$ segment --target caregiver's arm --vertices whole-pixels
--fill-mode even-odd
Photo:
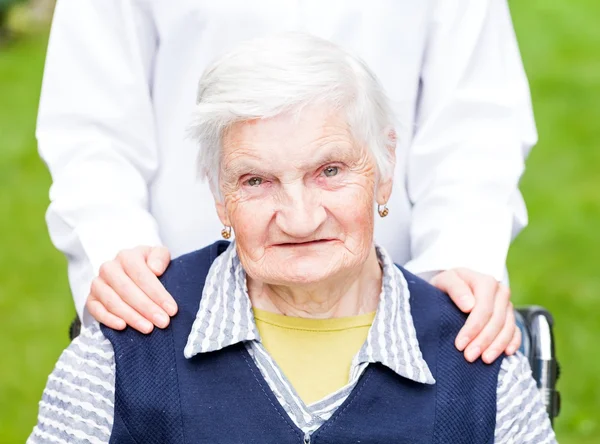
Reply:
[[[408,192],[412,202],[411,241],[412,259],[406,266],[412,273],[423,274],[444,270],[433,282],[452,279],[447,273],[468,269],[486,276],[479,279],[470,276],[470,283],[477,282],[477,291],[474,285],[468,285],[471,292],[480,291],[468,321],[456,342],[467,342],[466,356],[477,355],[488,348],[493,339],[490,329],[482,331],[480,327],[492,318],[495,297],[507,292],[497,281],[505,280],[505,261],[510,242],[527,223],[527,213],[517,186],[524,169],[524,160],[536,138],[527,81],[522,65],[506,0],[439,0],[432,21],[422,71],[422,87],[417,112],[417,124],[408,161]],[[495,348],[493,356],[502,350]]]
[[[103,335],[97,323],[92,323],[89,327],[85,328],[61,355],[53,371],[49,377],[40,402],[37,423],[26,444],[32,444],[66,442],[70,444],[97,442],[108,443],[112,432],[114,410],[115,372],[114,352],[110,342]]]
[[[51,202],[47,214],[47,221],[52,241],[68,258],[69,279],[78,314],[86,324],[92,319],[84,310],[93,277],[97,275],[101,264],[114,258],[118,251],[141,244],[154,246],[161,244],[156,222],[148,210],[148,185],[156,171],[158,162],[151,98],[152,67],[157,43],[156,30],[146,1],[99,0],[58,0],[56,7],[48,49],[37,128],[40,155],[48,165],[53,181],[50,193]],[[151,318],[156,313],[167,315],[158,305],[152,303],[142,316],[123,303],[119,308],[148,330],[153,326],[143,317]],[[94,315],[111,327],[124,328],[125,322],[98,305]],[[164,292],[159,294],[163,302],[171,298]]]

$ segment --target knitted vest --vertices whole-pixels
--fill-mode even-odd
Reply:
[[[166,330],[155,329],[149,336],[130,329],[118,332],[102,326],[103,333],[111,342],[115,352],[116,374],[114,423],[110,442],[122,444],[182,444],[187,443],[300,444],[306,442],[303,432],[289,419],[242,343],[186,360],[183,351],[199,306],[205,278],[212,263],[227,247],[228,243],[222,241],[174,260],[160,280],[178,303],[179,311]],[[310,444],[393,443],[485,444],[493,442],[495,425],[497,380],[501,359],[488,366],[479,361],[471,364],[455,349],[453,342],[465,318],[446,295],[412,274],[402,270],[409,284],[411,312],[422,354],[437,382],[433,385],[422,384],[402,377],[381,364],[369,365],[351,393],[330,419],[311,435]]]

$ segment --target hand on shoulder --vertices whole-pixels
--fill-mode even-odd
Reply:
[[[164,328],[168,326],[171,317],[177,313],[177,306],[174,300],[157,278],[163,274],[170,262],[170,254],[166,247],[139,246],[134,248],[121,251],[113,260],[106,262],[100,267],[99,274],[92,282],[90,293],[86,303],[86,307],[91,315],[99,322],[113,329],[122,330],[128,325],[143,333],[150,333],[154,327]]]
[[[484,362],[491,363],[503,352],[508,355],[514,354],[520,346],[521,338],[521,332],[516,326],[513,306],[510,300],[510,289],[505,285],[497,281],[494,277],[463,268],[455,268],[437,274],[429,281],[432,285],[447,293],[460,310],[469,315],[465,324],[457,336],[455,343],[457,349],[464,352],[465,358],[472,363],[481,356]]]

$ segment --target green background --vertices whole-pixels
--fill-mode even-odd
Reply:
[[[511,2],[513,17],[531,87],[540,138],[528,161],[522,188],[530,213],[530,225],[516,240],[508,258],[514,302],[542,304],[555,315],[557,347],[563,370],[559,385],[563,401],[562,411],[555,426],[560,443],[600,443],[600,249],[600,66],[600,2],[596,0],[524,0]],[[0,48],[0,444],[24,442],[35,422],[37,407],[46,379],[61,351],[68,343],[67,328],[74,314],[66,276],[66,261],[50,243],[44,220],[44,213],[48,203],[49,174],[37,155],[34,130],[47,36],[46,30],[19,35],[13,43]]]

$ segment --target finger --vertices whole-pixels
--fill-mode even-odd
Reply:
[[[469,344],[465,350],[465,356],[468,361],[473,362],[485,351],[499,334],[504,326],[506,319],[507,308],[510,302],[510,293],[507,287],[503,285],[499,285],[495,296],[493,313],[479,335]],[[474,310],[470,316],[476,314]]]
[[[154,327],[150,322],[123,301],[115,291],[105,282],[103,278],[96,278],[92,285],[94,294],[96,295],[97,301],[101,304],[103,309],[109,313],[123,320],[126,324],[143,333],[150,333]],[[97,310],[96,306],[94,309]]]
[[[505,350],[511,342],[514,337],[516,327],[515,320],[514,311],[511,303],[506,312],[506,317],[504,325],[500,333],[483,353],[482,358],[485,363],[490,364],[499,357],[503,350]]]
[[[125,273],[141,291],[157,306],[161,308],[160,312],[152,311],[152,316],[157,316],[157,319],[147,318],[163,329],[169,322],[169,318],[160,320],[160,325],[155,322],[164,313],[169,316],[174,316],[177,312],[177,306],[174,300],[148,265],[146,260],[134,250],[123,254],[118,258]],[[143,308],[134,307],[143,314],[146,313]]]
[[[151,248],[146,261],[151,270],[153,271],[156,276],[162,275],[170,262],[170,254],[168,249],[163,246],[158,247],[153,247]]]
[[[514,332],[513,337],[505,351],[506,355],[513,355],[520,348],[522,339],[522,334],[521,329],[517,327]]]
[[[116,261],[112,261],[102,265],[100,275],[104,281],[124,304],[130,307],[132,311],[140,315],[148,321],[161,328],[165,328],[169,323],[169,317],[163,309],[150,299],[131,279],[125,272],[121,263]],[[139,259],[139,268],[145,268],[148,273],[152,275],[143,259]],[[111,312],[118,315],[109,307],[107,307],[103,299],[104,306]],[[124,320],[130,325],[129,319],[120,316]]]
[[[108,312],[104,307],[100,301],[94,299],[92,300],[87,300],[86,307],[91,316],[97,321],[101,323],[110,328],[117,330],[121,330],[125,329],[127,325],[124,320]]]
[[[453,270],[450,270],[437,274],[431,281],[432,285],[449,295],[451,299],[460,310],[466,313],[470,312],[474,304],[474,297],[472,291],[465,281],[461,278]]]
[[[494,311],[494,298],[498,284],[493,278],[480,275],[475,279],[468,277],[472,280],[470,286],[472,288],[475,300],[475,304],[465,324],[458,334],[455,344],[458,350],[463,351],[468,344],[470,344],[473,339],[479,335],[490,319]],[[464,280],[466,276],[459,274]]]

